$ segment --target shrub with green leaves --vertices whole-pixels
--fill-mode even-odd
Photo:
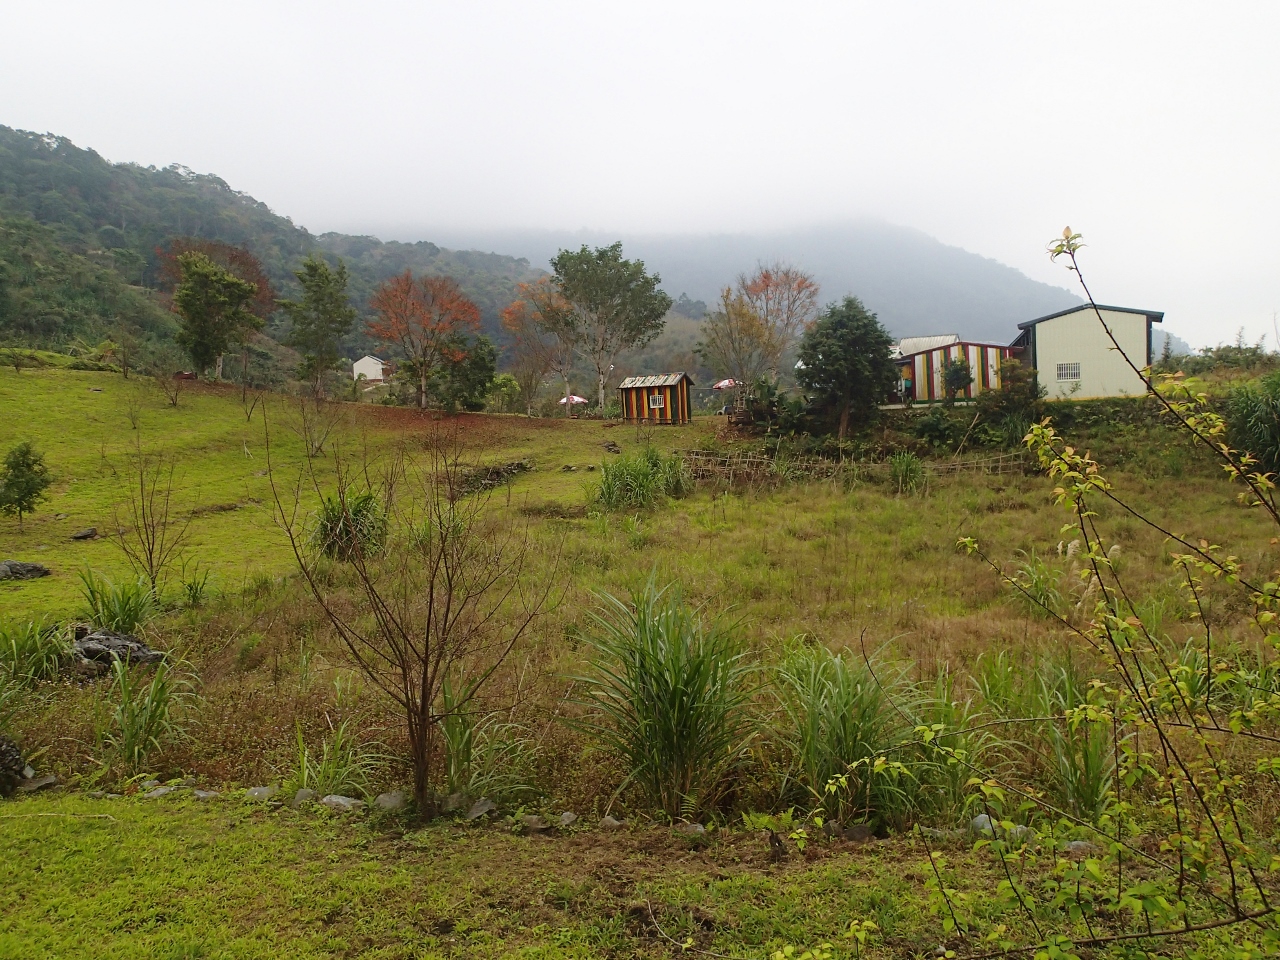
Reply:
[[[386,511],[381,499],[371,491],[355,492],[348,491],[323,500],[312,536],[312,544],[328,557],[344,562],[373,555],[379,552],[385,543],[388,526]]]
[[[503,721],[498,715],[478,716],[469,710],[470,696],[455,694],[452,683],[446,682],[442,688],[442,706],[446,715],[440,725],[445,757],[446,792],[450,794],[459,794],[473,800],[483,797],[499,803],[519,803],[534,798],[538,791],[532,782],[533,746],[519,725]]]
[[[349,721],[344,720],[322,741],[319,754],[313,754],[304,739],[301,724],[296,727],[297,754],[293,773],[287,784],[288,790],[310,789],[322,796],[331,794],[367,796],[370,792],[371,776],[381,759],[380,755],[358,742],[348,727]]]
[[[682,497],[692,490],[693,483],[682,458],[677,455],[665,455],[651,447],[637,454],[618,456],[604,462],[601,468],[601,477],[594,498],[607,510],[636,509],[649,509],[665,499]]]
[[[754,733],[750,714],[751,670],[736,631],[717,622],[705,622],[700,611],[685,604],[676,586],[658,590],[652,582],[632,595],[630,603],[603,595],[603,609],[592,615],[595,631],[586,641],[595,655],[592,672],[578,681],[583,692],[580,702],[590,712],[579,724],[600,746],[621,758],[629,772],[619,791],[634,783],[648,803],[671,818],[693,818],[717,807]]]
[[[0,622],[0,683],[8,683],[14,686],[57,679],[70,654],[71,646],[66,631],[61,628],[34,621]]]
[[[1226,416],[1232,445],[1255,457],[1261,470],[1273,473],[1280,472],[1280,373],[1271,373],[1256,384],[1232,390],[1226,401]]]
[[[81,594],[85,604],[80,614],[98,627],[121,633],[133,633],[159,612],[159,607],[148,580],[141,578],[131,581],[123,581],[118,585],[90,570],[80,572]]]
[[[169,741],[179,739],[185,735],[180,715],[182,705],[193,696],[190,683],[177,675],[169,663],[161,662],[152,669],[131,666],[117,658],[112,664],[113,682],[110,695],[113,704],[109,727],[103,739],[119,764],[130,774],[139,771],[151,753]]]
[[[909,494],[917,492],[925,486],[926,480],[924,464],[917,455],[909,451],[899,451],[890,456],[890,479],[898,494]]]

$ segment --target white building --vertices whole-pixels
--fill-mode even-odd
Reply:
[[[1102,323],[1090,305],[1086,304],[1019,324],[1020,334],[1011,346],[1022,349],[1022,359],[1038,371],[1040,384],[1046,388],[1048,399],[1084,399],[1140,395],[1146,392],[1145,385],[1116,347],[1120,347],[1133,365],[1141,369],[1152,363],[1152,324],[1163,321],[1163,312],[1099,305]],[[1107,335],[1108,328],[1116,343]]]
[[[384,379],[384,362],[375,357],[367,355],[353,363],[353,379],[359,380],[362,375],[369,383],[381,383]]]

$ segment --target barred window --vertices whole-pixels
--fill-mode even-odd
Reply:
[[[652,394],[649,398],[649,407],[652,409],[660,409],[665,407],[665,397],[661,394]]]
[[[1074,362],[1070,363],[1058,363],[1056,367],[1057,381],[1067,381],[1080,380],[1081,376],[1081,366],[1079,362]]]

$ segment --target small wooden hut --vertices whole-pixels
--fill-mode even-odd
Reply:
[[[689,422],[691,418],[690,388],[694,383],[685,372],[669,374],[626,378],[619,386],[623,418],[628,422],[664,424],[681,424]]]

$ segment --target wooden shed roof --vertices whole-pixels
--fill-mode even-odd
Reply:
[[[675,386],[683,379],[688,379],[692,385],[692,380],[685,372],[659,375],[631,377],[624,379],[619,385],[619,389],[647,387]]]

